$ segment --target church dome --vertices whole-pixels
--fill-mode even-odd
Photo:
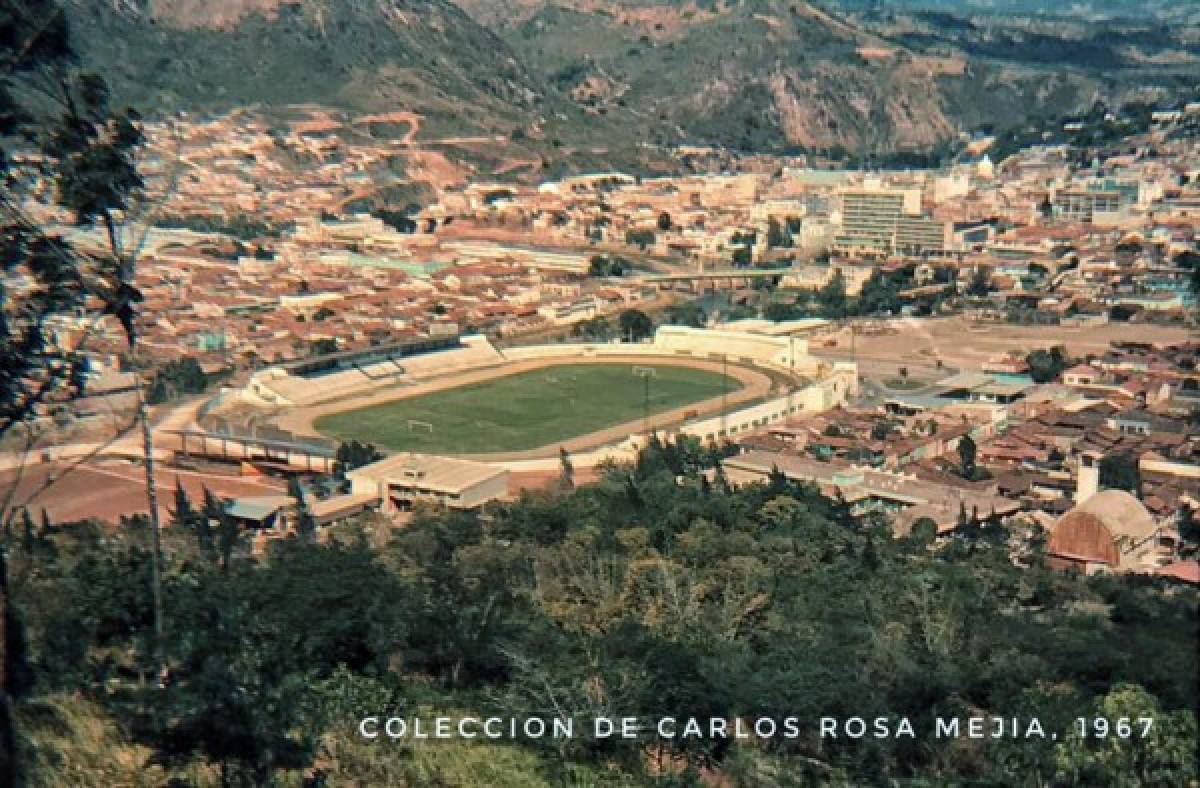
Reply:
[[[1065,514],[1056,524],[1050,536],[1046,551],[1052,555],[1076,561],[1091,563],[1103,563],[1114,567],[1119,564],[1120,556],[1111,532],[1101,518],[1088,512],[1080,511],[1078,507]]]
[[[1116,538],[1124,537],[1139,542],[1153,535],[1156,529],[1155,521],[1147,509],[1136,497],[1124,490],[1108,489],[1091,496],[1082,502],[1073,510],[1092,514],[1099,518]]]
[[[1122,563],[1122,555],[1153,536],[1157,528],[1154,519],[1139,500],[1126,491],[1110,489],[1092,495],[1065,514],[1054,526],[1047,548],[1049,554],[1074,561],[1107,564],[1115,568]]]

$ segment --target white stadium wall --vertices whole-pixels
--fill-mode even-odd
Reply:
[[[661,326],[650,343],[577,343],[518,347],[498,350],[482,335],[463,336],[461,347],[348,369],[311,379],[293,376],[279,366],[257,372],[245,387],[246,399],[274,406],[308,405],[361,395],[387,387],[426,382],[443,376],[519,362],[538,361],[585,362],[589,359],[638,357],[711,362],[725,360],[734,365],[763,368],[813,379],[812,383],[789,394],[786,398],[739,411],[725,418],[725,427],[687,425],[686,432],[701,436],[737,433],[783,419],[800,411],[822,411],[844,403],[857,386],[857,370],[853,364],[819,362],[808,354],[808,341],[794,337],[776,337],[733,331],[709,330],[678,326]]]

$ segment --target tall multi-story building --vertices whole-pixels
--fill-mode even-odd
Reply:
[[[834,236],[833,245],[835,251],[846,253],[886,254],[898,251],[915,254],[945,252],[952,244],[952,225],[948,222],[922,216],[920,189],[861,188],[844,190],[840,194],[841,230]]]
[[[896,221],[893,239],[893,250],[912,254],[933,253],[938,254],[950,249],[953,241],[953,222],[933,218],[901,216]]]
[[[1058,217],[1074,221],[1092,221],[1097,214],[1116,213],[1125,201],[1123,192],[1113,189],[1074,189],[1058,192],[1053,201],[1054,214]]]

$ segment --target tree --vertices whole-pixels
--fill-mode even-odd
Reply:
[[[704,328],[707,323],[707,314],[704,308],[697,302],[691,301],[670,306],[666,313],[667,319],[671,324],[687,326],[698,328]]]
[[[644,251],[649,246],[655,243],[656,237],[654,230],[644,229],[640,230],[634,229],[627,231],[625,239],[627,244],[637,246]]]
[[[665,232],[669,231],[673,228],[672,217],[666,211],[660,213],[657,219],[656,224],[659,230]]]
[[[296,528],[298,536],[304,541],[309,542],[315,541],[317,529],[316,519],[312,513],[307,494],[297,477],[291,477],[288,481],[288,497],[292,499],[296,515]]]
[[[564,447],[560,447],[560,474],[559,485],[562,490],[567,491],[571,491],[575,489],[575,470],[569,454]]]
[[[575,324],[572,328],[572,335],[590,341],[606,341],[612,337],[612,327],[607,318],[599,316],[592,318],[586,319]]]
[[[1028,354],[1025,360],[1029,367],[1031,378],[1038,383],[1046,383],[1056,381],[1063,371],[1070,366],[1071,360],[1067,355],[1064,346],[1058,345],[1048,350],[1042,349],[1035,350]]]
[[[1195,271],[1200,268],[1200,252],[1190,249],[1179,252],[1172,258],[1172,262],[1178,267]]]
[[[323,338],[312,341],[309,347],[309,356],[316,357],[327,355],[338,352],[339,348],[337,340],[333,338]]]
[[[984,297],[991,291],[990,274],[988,269],[982,266],[978,266],[972,270],[970,279],[967,288],[967,293],[972,296],[979,297]]]
[[[817,294],[817,301],[821,307],[822,313],[825,317],[834,318],[846,317],[847,311],[847,300],[845,279],[840,269],[835,269],[831,278]]]
[[[607,255],[593,255],[589,261],[589,275],[595,277],[619,277],[624,275],[630,268],[628,261],[620,257],[611,257]]]
[[[902,304],[899,296],[900,286],[892,277],[879,270],[875,270],[864,284],[858,299],[858,313],[864,315],[872,315],[884,313],[894,314],[900,311]]]
[[[642,310],[630,309],[620,313],[618,320],[620,335],[628,341],[633,342],[640,341],[651,336],[653,332],[653,322]]]
[[[976,465],[977,446],[970,435],[966,434],[959,441],[957,445],[957,450],[960,460],[960,471],[962,476],[967,479],[974,479],[977,470]]]
[[[204,510],[197,527],[201,531],[200,540],[202,546],[210,553],[214,563],[222,573],[228,573],[233,564],[234,554],[241,543],[241,532],[239,523],[229,514],[226,504],[206,487],[204,493]]]
[[[1200,546],[1200,516],[1195,509],[1191,506],[1184,504],[1181,508],[1179,515],[1179,525],[1178,529],[1182,540],[1186,543],[1193,546]]]
[[[335,456],[335,471],[340,474],[344,474],[348,471],[382,460],[386,456],[371,443],[362,443],[357,440],[352,441],[339,443]]]
[[[1164,713],[1157,698],[1138,685],[1119,684],[1098,700],[1093,711],[1084,719],[1107,725],[1104,736],[1097,735],[1095,730],[1088,729],[1085,736],[1075,724],[1055,752],[1056,777],[1068,784],[1115,785],[1129,782],[1145,785],[1193,785],[1200,776],[1195,753],[1197,738],[1196,713],[1187,710]],[[1134,735],[1120,735],[1117,726],[1129,726]],[[1148,735],[1141,735],[1145,719],[1152,721]]]
[[[0,54],[0,175],[6,182],[0,198],[0,243],[3,247],[2,269],[5,281],[27,280],[34,286],[4,291],[6,318],[0,326],[0,410],[0,436],[28,418],[52,393],[67,395],[82,388],[83,349],[62,348],[54,342],[46,324],[55,315],[80,312],[90,296],[102,302],[104,313],[116,316],[132,344],[135,305],[142,297],[134,286],[131,253],[124,246],[119,221],[143,186],[132,157],[143,139],[133,110],[115,113],[109,110],[107,88],[98,76],[78,73],[73,67],[65,15],[56,3],[46,0],[23,0],[0,6],[0,31],[5,47]],[[46,160],[35,174],[55,186],[54,198],[83,227],[101,224],[111,245],[110,253],[99,260],[79,256],[62,236],[47,234],[24,209],[21,193],[29,174],[17,168],[8,146],[16,140],[33,141]],[[16,98],[37,91],[39,100],[23,104]]]
[[[1117,453],[1104,456],[1099,463],[1099,483],[1102,487],[1126,490],[1136,495],[1139,493],[1141,485],[1140,469],[1136,457],[1128,453]]]
[[[167,363],[156,370],[147,395],[147,401],[151,404],[158,404],[166,402],[175,397],[192,395],[201,393],[209,386],[209,377],[203,370],[197,360],[191,357],[185,357]]]
[[[767,242],[769,248],[784,248],[791,247],[793,244],[791,236],[775,218],[768,219]]]
[[[794,303],[788,303],[784,301],[773,300],[766,304],[763,310],[763,318],[769,320],[776,322],[780,322],[789,320],[804,316],[804,312],[798,309]]]
[[[136,304],[143,299],[135,284],[135,263],[141,246],[122,231],[144,186],[134,160],[143,136],[134,110],[111,111],[107,86],[99,76],[80,71],[72,52],[64,9],[51,0],[14,0],[0,5],[0,178],[5,182],[0,194],[0,301],[3,305],[0,339],[0,438],[35,414],[52,396],[66,398],[81,392],[84,381],[84,350],[103,315],[115,317],[131,350],[136,348]],[[102,255],[81,256],[61,234],[48,233],[24,207],[34,179],[52,185],[54,202],[68,213],[77,226],[101,228],[109,246]],[[8,677],[0,672],[0,783],[13,784],[17,773],[12,748]],[[100,303],[100,314],[88,312],[85,334],[74,346],[64,347],[55,342],[47,324],[58,316],[83,314],[90,303]],[[0,547],[0,622],[7,624],[15,614],[8,601],[6,535]],[[42,156],[31,172],[16,165],[10,146],[35,147]],[[155,527],[155,597],[158,601],[157,508],[153,484],[146,485]],[[9,494],[0,503],[0,525],[6,533],[14,513]],[[161,634],[161,605],[156,605],[158,630]],[[147,459],[148,478],[153,479],[153,462]],[[9,288],[11,282],[26,282],[22,288]],[[10,657],[5,641],[5,663]]]

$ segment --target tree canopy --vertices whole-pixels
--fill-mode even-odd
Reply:
[[[628,309],[620,313],[618,320],[620,336],[628,341],[640,341],[653,335],[654,325],[650,317],[640,310],[636,309]]]
[[[847,504],[775,473],[759,483],[733,489],[714,465],[719,448],[652,438],[635,463],[609,467],[595,483],[579,485],[564,453],[560,483],[479,515],[429,508],[384,542],[352,528],[323,544],[290,541],[256,558],[242,541],[214,553],[197,528],[172,528],[166,577],[169,681],[160,696],[139,679],[152,662],[148,648],[152,613],[141,587],[147,570],[144,528],[132,521],[108,534],[87,524],[60,526],[15,552],[15,566],[38,563],[14,590],[26,604],[33,692],[48,701],[26,732],[29,740],[78,747],[74,721],[51,702],[70,692],[131,748],[145,746],[163,783],[186,768],[207,764],[236,784],[260,784],[325,765],[334,780],[426,785],[453,779],[455,763],[478,763],[472,743],[448,741],[414,762],[405,747],[364,747],[351,728],[363,713],[476,715],[497,712],[569,716],[586,731],[595,715],[627,714],[646,719],[798,717],[801,735],[744,742],[730,738],[508,740],[487,744],[493,785],[561,784],[573,773],[589,785],[662,784],[705,769],[724,776],[810,774],[811,781],[861,784],[911,779],[1009,784],[1033,777],[1052,784],[1113,784],[1132,775],[1173,786],[1195,779],[1197,592],[1148,578],[1075,576],[1013,565],[1004,542],[975,536],[935,541],[936,528],[918,525],[909,537],[895,538],[881,518],[857,519]],[[929,734],[935,717],[993,715],[1037,718],[1059,738],[938,739]],[[820,738],[813,722],[822,716],[892,719],[907,716],[920,735],[880,739]],[[1154,715],[1153,737],[1116,741],[1073,735],[1076,717]],[[220,521],[219,511],[176,501],[176,519]]]

